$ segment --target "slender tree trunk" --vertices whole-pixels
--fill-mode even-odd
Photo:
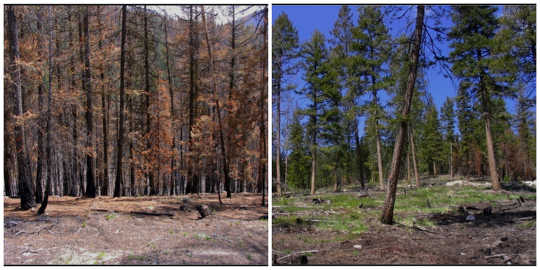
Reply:
[[[409,151],[407,151],[407,181],[409,184],[413,184],[411,182],[411,172],[410,155],[410,151],[411,147],[409,142]]]
[[[379,131],[379,121],[378,117],[379,117],[378,113],[376,112],[374,116],[375,126],[376,151],[377,159],[379,185],[381,190],[384,190],[385,187],[383,171],[382,158],[381,147],[381,143]],[[378,106],[377,90],[373,88],[373,100],[372,102],[374,106]],[[372,74],[371,79],[371,81],[374,88],[375,86],[375,79],[373,75]],[[373,55],[373,50],[370,50],[371,54]]]
[[[42,203],[43,199],[43,184],[44,171],[45,169],[43,165],[45,157],[44,145],[43,138],[43,133],[45,129],[43,125],[46,119],[44,119],[43,114],[44,114],[43,109],[43,87],[44,89],[43,80],[43,76],[40,77],[40,82],[38,86],[38,100],[39,122],[37,126],[38,130],[37,137],[38,135],[38,154],[37,165],[36,188],[35,199],[36,203]],[[42,23],[41,8],[38,8],[38,14],[37,27],[38,35],[42,35]],[[38,36],[38,49],[40,53],[43,53],[43,46],[41,37]]]
[[[192,151],[192,139],[191,135],[195,114],[195,104],[198,87],[197,85],[198,67],[196,61],[196,54],[198,49],[195,30],[194,15],[193,5],[189,5],[189,40],[190,38],[189,46],[190,62],[189,66],[190,78],[190,87],[188,105],[189,114],[188,121],[188,133],[187,131],[188,146],[187,151]],[[194,185],[193,176],[193,161],[188,159],[187,164],[187,176],[188,192],[192,192],[194,188],[190,188]]]
[[[126,5],[122,5],[122,15],[121,38],[121,48],[120,71],[120,95],[119,118],[119,129],[117,145],[117,155],[116,168],[117,170],[115,184],[114,197],[121,197],[122,168],[122,156],[123,152],[122,149],[124,137],[124,77],[125,50],[126,32]]]
[[[51,148],[51,120],[52,80],[52,73],[53,69],[52,58],[52,51],[53,29],[52,21],[51,6],[49,6],[48,9],[49,31],[48,61],[48,70],[49,76],[48,83],[47,114],[46,127],[47,125],[46,146],[46,151],[47,173],[47,177],[44,200],[39,209],[37,214],[42,215],[45,211],[48,204],[48,199],[51,192],[52,165]]]
[[[148,36],[148,22],[147,8],[144,4],[144,73],[145,91],[146,123],[147,148],[152,154],[152,140],[150,135],[151,129],[151,122],[150,99],[151,94],[150,89],[150,84],[149,61]],[[150,191],[150,195],[157,195],[156,186],[154,182],[154,174],[153,167],[151,164],[149,170],[147,173],[149,181]],[[146,162],[148,162],[152,158],[147,158]]]
[[[207,26],[206,22],[204,6],[201,6],[203,23],[209,58],[209,74],[211,74],[212,80],[212,91],[216,104],[216,112],[218,120],[218,124],[220,145],[222,157],[223,167],[223,172],[225,179],[225,183],[230,183],[229,174],[227,163],[227,155],[225,150],[223,130],[220,108],[219,96],[217,94],[217,88],[216,79],[214,75],[214,61],[212,51],[212,45],[209,38]],[[227,193],[227,197],[230,198],[230,189]]]
[[[317,123],[317,110],[318,108],[316,92],[317,91],[313,90],[312,98],[314,103],[313,105],[314,111],[314,115],[310,116],[312,117],[314,129],[312,139],[312,145],[311,149],[312,153],[311,179],[311,189],[310,191],[311,195],[315,195],[315,185],[316,173],[317,151],[317,129],[316,131]]]
[[[415,178],[416,187],[420,187],[421,185],[419,178],[419,175],[417,166],[415,149],[414,138],[414,133],[412,129],[412,128],[408,131],[411,147],[412,153],[413,167]]]
[[[164,39],[166,51],[166,58],[167,74],[169,90],[170,102],[171,127],[171,132],[172,140],[171,151],[174,153],[176,146],[176,138],[174,122],[176,118],[175,116],[174,105],[173,79],[171,75],[170,65],[169,60],[170,54],[169,56],[168,36],[168,32],[167,21],[165,18],[164,25],[164,29],[165,37]],[[176,171],[175,164],[175,155],[172,155],[170,162],[170,190],[174,195],[174,187]]]
[[[276,88],[277,95],[276,104],[277,108],[276,123],[277,128],[276,137],[276,147],[277,145],[276,154],[276,192],[278,196],[281,196],[281,182],[280,161],[281,159],[280,154],[280,149],[281,149],[280,145],[281,141],[280,132],[280,118],[281,114],[280,105],[280,92],[281,84],[278,80],[277,86],[278,84],[277,90]]]
[[[104,195],[108,195],[109,185],[108,155],[108,117],[107,102],[108,96],[105,89],[106,89],[104,73],[105,73],[105,65],[104,60],[101,66],[100,77],[102,85],[101,93],[102,113],[103,142],[103,176],[101,194]],[[104,29],[101,21],[101,11],[100,6],[97,6],[97,15],[98,25],[99,29]],[[107,58],[106,50],[103,50],[102,37],[99,40],[98,46],[101,51],[103,51],[104,59],[108,59]]]
[[[93,151],[94,147],[93,132],[93,112],[91,79],[90,61],[89,54],[90,56],[89,35],[89,8],[87,5],[84,10],[83,24],[84,38],[84,69],[83,80],[84,90],[86,90],[86,100],[87,104],[86,113],[87,135],[86,141],[87,151]],[[87,169],[86,186],[86,191],[85,196],[91,198],[96,198],[95,171],[95,164],[93,154],[87,153],[86,156]]]
[[[77,196],[78,194],[79,179],[78,158],[78,151],[77,147],[78,137],[77,121],[78,115],[77,108],[77,104],[74,103],[79,100],[75,100],[71,106],[72,118],[72,133],[71,172],[70,187],[69,194],[73,196]],[[76,96],[75,75],[75,67],[74,58],[73,54],[70,54],[69,72],[70,74],[70,91]],[[69,31],[68,35],[69,43],[69,48],[74,48],[73,36],[73,32],[71,14],[71,6],[68,6],[68,19]]]
[[[497,191],[501,189],[501,185],[500,184],[496,167],[494,150],[490,124],[490,117],[486,115],[485,120],[486,143],[488,154],[488,159],[490,174],[493,190]]]
[[[354,130],[354,134],[356,146],[356,157],[359,174],[361,187],[363,189],[365,189],[365,185],[364,180],[365,182],[363,171],[363,167],[361,155],[362,157],[362,155],[360,147],[360,142],[358,129],[358,125],[356,123]]]
[[[450,149],[449,166],[450,178],[453,179],[453,146],[451,141],[450,145]]]
[[[378,128],[377,127],[375,131],[376,143],[376,149],[377,161],[378,171],[379,185],[380,189],[384,190],[385,187],[383,173],[382,160],[381,147],[380,138],[378,130]],[[376,122],[376,126],[378,125],[378,121],[374,121]]]
[[[268,10],[266,6],[265,9],[263,31],[264,46],[263,48],[261,65],[262,67],[261,81],[260,106],[260,120],[259,118],[260,137],[259,146],[260,144],[259,157],[259,178],[262,185],[262,189],[261,204],[263,207],[265,204],[265,185],[266,179],[265,175],[266,169],[265,163],[266,149],[266,123],[264,115],[266,112],[265,106],[266,102],[266,87],[265,87],[267,79],[266,71],[267,63],[267,40]]]
[[[400,167],[400,158],[405,135],[407,131],[407,121],[401,120],[394,148],[388,185],[387,184],[385,201],[381,218],[381,222],[385,224],[393,224],[393,213],[396,196],[397,182],[398,178],[397,178]],[[414,92],[414,86],[416,81],[418,61],[420,53],[420,49],[422,40],[422,35],[424,15],[424,5],[417,5],[417,11],[416,24],[409,72],[403,107],[401,113],[401,119],[406,119],[409,113]]]
[[[232,98],[232,94],[234,90],[235,86],[235,62],[236,56],[235,58],[236,50],[235,52],[236,43],[235,45],[236,35],[236,30],[235,11],[235,7],[236,6],[232,5],[232,12],[231,35],[231,43],[232,53],[231,57],[229,77],[230,77],[229,85],[229,89],[228,100],[227,102],[229,106]],[[231,183],[230,178],[226,178],[225,186],[225,190],[227,193],[227,198],[231,198]]]
[[[19,184],[20,206],[22,210],[27,210],[31,208],[35,205],[34,188],[32,182],[30,168],[30,161],[27,148],[25,144],[25,131],[24,124],[17,124],[15,128],[15,135]],[[17,35],[18,31],[18,27],[14,10],[14,6],[8,4],[7,9],[8,37],[10,48],[10,60],[11,78],[16,94],[16,101],[17,105],[16,116],[23,116],[21,75],[20,68],[18,64],[20,57],[18,39]]]

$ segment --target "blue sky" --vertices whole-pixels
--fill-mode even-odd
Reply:
[[[300,44],[304,42],[310,38],[314,30],[318,30],[329,37],[341,5],[317,5],[313,6],[303,5],[272,5],[272,22],[284,11],[291,21],[298,31]],[[445,78],[444,73],[437,65],[426,70],[426,78],[428,82],[428,90],[432,95],[435,104],[439,110],[447,97],[455,97],[457,90],[457,80],[453,83],[450,78]],[[387,24],[391,35],[395,37],[403,33],[410,35],[414,26],[415,9],[413,7],[402,20],[394,20]],[[302,79],[303,74],[300,69],[296,76],[288,79],[299,88],[303,87],[305,83]],[[443,55],[448,55],[449,51],[449,42],[444,41],[437,44],[442,51]],[[291,92],[284,95],[292,95],[291,99],[295,100],[301,106],[305,105],[305,100]],[[507,110],[513,114],[515,111],[515,102],[507,99]],[[357,24],[357,6],[350,5],[353,15],[353,23]],[[450,18],[443,18],[442,21],[443,26],[450,27],[452,24]],[[429,19],[430,11],[431,10],[427,9],[426,14]],[[359,126],[363,132],[363,123]],[[383,96],[383,103],[385,101]]]

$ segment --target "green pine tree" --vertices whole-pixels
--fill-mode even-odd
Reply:
[[[292,24],[285,13],[281,13],[274,23],[272,30],[272,86],[275,97],[276,109],[276,150],[277,157],[276,158],[276,191],[278,195],[281,195],[281,174],[280,170],[281,140],[281,92],[287,90],[294,88],[295,87],[285,82],[288,76],[295,74],[296,70],[296,65],[293,64],[294,60],[298,55],[298,32]]]
[[[484,125],[487,152],[489,167],[489,173],[494,191],[501,189],[495,158],[494,141],[491,128],[492,112],[494,105],[492,96],[503,95],[508,95],[508,88],[497,81],[496,75],[490,67],[494,58],[492,53],[494,45],[494,39],[495,33],[499,25],[495,14],[498,8],[491,6],[453,6],[452,18],[454,25],[448,35],[452,42],[450,46],[453,50],[450,54],[450,59],[452,62],[452,71],[457,77],[468,81],[472,96],[478,102]]]

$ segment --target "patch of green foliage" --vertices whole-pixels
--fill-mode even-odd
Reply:
[[[362,215],[357,213],[350,213],[348,214],[342,214],[332,217],[332,219],[326,219],[320,222],[316,222],[316,227],[325,230],[345,232],[351,234],[359,234],[363,232],[367,231],[368,227],[365,223]]]
[[[354,195],[348,194],[339,194],[337,195],[331,195],[321,196],[321,199],[330,201],[330,205],[326,204],[324,208],[342,208],[357,209],[361,203],[364,208],[369,208],[377,206],[377,201],[373,198],[369,197],[365,197],[359,198]]]
[[[141,255],[135,255],[130,254],[127,258],[130,260],[145,260],[145,256]]]
[[[97,257],[97,260],[102,260],[104,258],[105,254],[104,252],[100,252]]]
[[[536,227],[536,220],[532,220],[519,224],[519,228],[520,227],[524,229],[528,229],[531,228]]]
[[[112,214],[107,214],[105,217],[106,220],[108,221],[116,217],[116,215],[111,213]]]
[[[282,216],[274,218],[272,220],[273,225],[284,225],[286,224],[291,225],[295,225],[296,224],[296,220],[298,217],[299,216],[292,215],[290,216]]]
[[[85,228],[87,224],[86,225],[86,221],[83,221],[81,225],[82,228]]]

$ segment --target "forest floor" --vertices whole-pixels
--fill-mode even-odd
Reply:
[[[217,194],[204,194],[199,197],[197,195],[168,197],[124,197],[120,198],[100,197],[93,199],[51,196],[47,210],[47,216],[36,217],[37,208],[27,211],[19,211],[19,199],[4,198],[4,263],[9,265],[28,264],[154,264],[161,265],[236,264],[267,265],[268,243],[267,206],[261,206],[261,196],[254,194],[233,194],[232,200],[223,198],[224,206],[219,206]],[[201,219],[195,205],[206,204],[214,211],[211,215]],[[185,209],[179,210],[183,204]]]
[[[384,192],[372,186],[365,192],[358,186],[346,186],[340,194],[322,190],[315,195],[289,194],[273,200],[273,234],[272,238],[273,264],[419,264],[472,265],[515,264],[536,265],[536,189],[522,184],[503,184],[504,191],[494,192],[486,179],[450,179],[447,175],[436,178],[423,179],[424,187],[418,188],[404,184],[399,184],[394,214],[394,225],[384,225],[379,221],[384,200]]]

